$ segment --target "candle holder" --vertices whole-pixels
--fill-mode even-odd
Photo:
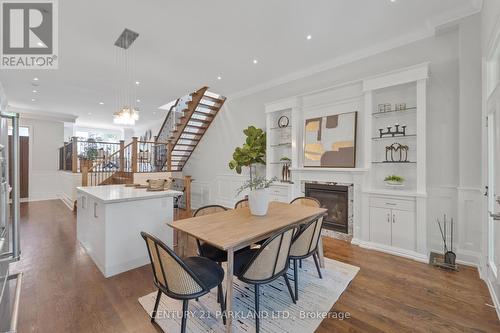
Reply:
[[[393,136],[391,137],[400,136],[406,136],[406,125],[404,125],[394,124],[395,130],[392,129],[392,126],[387,126],[387,130],[385,132],[383,129],[379,129],[380,138],[384,137],[385,136]]]

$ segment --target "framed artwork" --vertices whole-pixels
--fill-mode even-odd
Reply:
[[[304,167],[320,167],[343,168],[354,168],[356,156],[356,141],[357,111],[316,118],[307,119],[305,122],[304,139]]]

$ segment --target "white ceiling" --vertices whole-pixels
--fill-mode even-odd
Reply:
[[[414,40],[433,33],[434,27],[479,11],[482,2],[478,0],[345,0],[258,0],[247,1],[219,0],[162,1],[102,0],[69,1],[59,1],[60,61],[58,70],[0,70],[0,77],[11,106],[33,112],[44,111],[76,115],[81,124],[112,125],[112,115],[116,106],[116,88],[119,68],[116,64],[114,41],[125,27],[141,33],[134,44],[136,80],[142,82],[136,91],[140,100],[141,118],[138,125],[162,119],[165,113],[157,108],[169,101],[205,85],[215,92],[229,96],[263,84],[321,64],[332,63],[337,59],[385,45]],[[32,80],[35,76],[39,78],[36,94],[32,93]],[[258,64],[253,64],[253,59],[258,59]]]

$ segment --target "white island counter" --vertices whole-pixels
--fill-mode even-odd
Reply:
[[[177,191],[166,191],[152,192],[122,185],[107,185],[109,186],[77,187],[78,206],[77,211],[77,238],[106,278],[149,263],[149,259],[145,243],[140,234],[141,230],[147,232],[159,238],[169,246],[173,247],[173,230],[166,224],[173,221],[173,198],[184,193]]]

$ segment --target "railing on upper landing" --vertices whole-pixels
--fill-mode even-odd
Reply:
[[[65,142],[63,146],[59,148],[59,170],[71,171],[74,173],[81,172],[83,167],[89,168],[95,163],[102,161],[111,155],[117,152],[120,148],[120,142],[108,142],[92,140],[93,139],[86,140],[82,140],[77,137],[73,137],[69,142]]]
[[[85,169],[89,172],[104,172],[111,171],[134,172],[161,172],[166,171],[165,161],[167,154],[167,144],[159,141],[154,142],[150,141],[140,141],[134,137],[130,143],[126,145],[124,141],[116,142],[103,142],[91,140],[81,140],[75,137],[59,148],[59,170],[71,171],[74,173],[81,173]]]

